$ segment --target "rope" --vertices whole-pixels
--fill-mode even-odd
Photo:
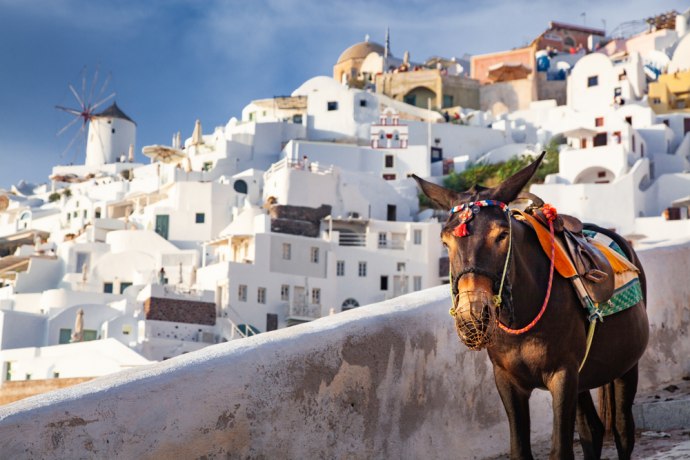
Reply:
[[[554,231],[553,220],[549,220],[549,226],[552,245],[550,259],[550,272],[546,295],[542,306],[538,314],[529,324],[522,328],[518,329],[513,329],[505,325],[499,320],[497,320],[499,327],[505,332],[512,335],[520,335],[532,329],[541,318],[546,310],[547,305],[549,301],[551,292],[555,263],[555,235]]]
[[[596,321],[591,321],[588,330],[586,346],[585,354],[578,370],[578,374],[582,369],[587,359],[591,346],[593,339],[595,328],[597,322]]]

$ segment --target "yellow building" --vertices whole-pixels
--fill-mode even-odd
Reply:
[[[674,112],[690,113],[690,71],[686,70],[672,73],[660,75],[658,81],[649,84],[648,95],[649,106],[658,114],[662,114]]]

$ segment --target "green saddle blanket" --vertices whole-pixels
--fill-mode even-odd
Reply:
[[[615,288],[614,293],[608,301],[595,306],[596,310],[589,313],[601,317],[609,316],[627,309],[639,303],[643,298],[642,288],[639,278],[638,273],[633,271],[626,271],[622,273],[616,273],[615,278]],[[595,240],[606,245],[627,259],[626,255],[617,243],[606,235],[592,230],[583,230],[583,233],[587,238]]]

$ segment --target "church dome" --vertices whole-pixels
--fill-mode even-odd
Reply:
[[[371,52],[375,52],[382,55],[384,54],[384,47],[378,43],[365,41],[353,45],[346,49],[340,56],[337,62],[338,63],[353,59],[363,59],[367,57]]]

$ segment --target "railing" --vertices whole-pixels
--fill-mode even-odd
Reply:
[[[405,246],[404,241],[388,240],[386,241],[379,241],[378,246],[379,249],[394,249],[401,250],[405,248]]]
[[[366,246],[366,234],[348,233],[343,233],[341,232],[339,236],[339,246],[345,246],[362,247]]]
[[[287,318],[305,318],[316,319],[321,317],[321,305],[304,303],[292,303],[288,305]]]

